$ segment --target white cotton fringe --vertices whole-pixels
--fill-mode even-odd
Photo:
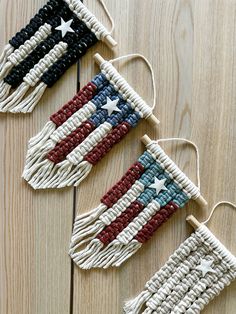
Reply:
[[[72,243],[76,241],[75,237],[77,236],[75,235],[86,227],[94,222],[100,215],[106,211],[108,207],[105,204],[101,203],[98,207],[87,213],[80,215],[77,216],[74,222],[73,232],[72,235],[72,240],[71,238]]]
[[[15,105],[10,111],[10,112],[15,113],[28,113],[32,112],[35,107],[36,106],[43,95],[47,87],[47,86],[45,83],[41,82],[40,84],[35,87],[34,88],[32,92],[27,95],[27,97],[17,104],[16,102]]]
[[[143,311],[141,311],[145,303],[149,300],[152,295],[153,294],[149,291],[147,290],[143,290],[138,296],[133,299],[126,302],[124,306],[124,313],[129,314],[134,314],[143,313]]]
[[[0,57],[0,72],[2,71],[5,66],[5,65],[7,62],[8,58],[13,52],[15,50],[14,47],[9,44],[7,44],[4,48],[4,49]]]
[[[47,86],[46,84],[42,82],[35,87],[32,87],[33,90],[26,96],[27,93],[31,86],[26,82],[24,82],[16,89],[10,94],[11,86],[4,82],[0,85],[0,111],[5,112],[9,111],[13,113],[21,113],[19,112],[26,113],[31,112],[37,104],[41,98]]]
[[[0,83],[0,102],[4,101],[8,96],[10,91],[11,87],[10,85],[6,83],[2,80]]]
[[[17,105],[21,100],[29,89],[30,87],[27,83],[23,82],[22,84],[9,95],[11,87],[10,88],[8,91],[8,94],[6,98],[4,98],[4,100],[0,102],[0,111],[5,112],[9,111]],[[9,84],[4,83],[8,86],[6,88],[8,89]],[[5,89],[5,86],[4,87]],[[6,97],[6,94],[5,95]]]
[[[4,65],[0,71],[0,79],[2,79],[7,75],[8,75],[11,69],[12,69],[14,65],[9,61],[7,61]]]
[[[92,168],[92,165],[86,161],[81,161],[78,165],[74,165],[67,160],[62,161],[61,163],[55,164],[49,160],[44,158],[48,151],[49,150],[45,148],[40,157],[38,157],[37,162],[33,162],[35,161],[27,155],[26,164],[22,176],[34,189],[58,188],[62,188],[70,185],[78,186],[83,179],[88,175]]]
[[[101,268],[105,269],[111,266],[116,267],[120,266],[124,262],[131,256],[136,253],[136,251],[143,245],[136,240],[132,240],[130,243],[126,244],[121,243],[120,241],[116,239],[106,246],[98,239],[94,238],[86,247],[86,248],[80,251],[77,251],[79,247],[89,241],[90,241],[91,237],[89,237],[84,240],[80,242],[75,245],[71,245],[69,253],[74,262],[82,269]]]
[[[52,121],[48,121],[40,132],[35,136],[30,139],[28,143],[28,150],[30,150],[30,153],[33,153],[33,149],[36,150],[40,149],[41,146],[46,143],[46,142],[50,137],[55,130],[56,130],[56,126]]]

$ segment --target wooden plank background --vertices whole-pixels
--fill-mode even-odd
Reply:
[[[71,68],[57,84],[47,92],[32,114],[24,115],[0,114],[0,199],[0,314],[76,314],[121,314],[123,301],[137,294],[143,288],[145,283],[165,262],[169,256],[190,233],[191,229],[185,222],[186,214],[193,213],[201,220],[208,215],[193,202],[179,212],[155,233],[152,239],[119,269],[83,271],[74,266],[67,254],[74,214],[87,211],[98,205],[101,195],[120,178],[123,173],[144,149],[139,139],[146,132],[153,138],[164,137],[183,137],[193,140],[199,147],[201,159],[201,189],[209,204],[208,213],[213,204],[219,200],[224,199],[236,202],[235,192],[236,120],[236,65],[235,61],[236,33],[236,0],[121,0],[105,0],[116,24],[115,37],[120,45],[113,53],[101,43],[92,48],[81,61],[80,80],[82,86],[99,71],[91,58],[97,50],[107,58],[135,52],[143,53],[153,63],[157,89],[157,103],[155,113],[161,121],[160,127],[154,131],[145,120],[134,130],[101,161],[77,190],[70,188],[58,191],[34,191],[21,178],[27,142],[44,124],[50,115],[75,94],[77,82],[77,67]],[[22,27],[45,1],[41,0],[0,0],[1,49],[9,37]],[[236,253],[236,212],[223,206],[215,215],[209,227],[235,255]],[[117,64],[117,68],[146,100],[152,105],[152,92],[149,72],[141,61]],[[235,314],[236,304],[236,281],[204,310],[203,314]],[[185,146],[163,145],[175,161],[192,179],[196,181],[195,156],[192,150]],[[109,27],[109,23],[98,1],[85,0],[85,4]]]

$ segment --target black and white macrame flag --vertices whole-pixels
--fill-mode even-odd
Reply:
[[[9,111],[14,113],[21,112],[31,112],[39,101],[47,87],[53,86],[69,67],[85,54],[88,48],[95,44],[98,40],[102,40],[110,46],[114,46],[117,44],[106,29],[88,9],[78,0],[49,0],[30,21],[28,25],[15,35],[9,42],[5,48],[0,58],[0,112],[5,112]]]

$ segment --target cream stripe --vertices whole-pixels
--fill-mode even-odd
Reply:
[[[198,187],[181,171],[178,167],[166,154],[162,149],[156,142],[152,141],[151,143],[147,145],[147,151],[151,154],[153,158],[154,158],[161,163],[160,164],[165,170],[184,191],[187,195],[189,197],[196,199],[200,196],[200,192]]]
[[[49,68],[51,66],[66,52],[68,44],[64,42],[60,42],[52,48],[49,52],[49,53],[44,56],[29,72],[23,79],[26,83],[32,87],[34,87],[38,82],[42,76]]]
[[[111,130],[112,126],[109,122],[105,122],[101,125],[91,133],[88,136],[83,142],[74,149],[71,153],[67,155],[66,159],[71,163],[75,165],[76,165],[82,161],[85,155],[91,151]]]
[[[75,14],[79,19],[83,21],[90,30],[95,34],[98,39],[102,39],[102,40],[109,35],[110,35],[110,33],[97,19],[83,4],[80,0],[64,0],[69,6],[69,7]]]
[[[140,181],[136,180],[136,181],[128,191],[118,200],[116,204],[113,205],[113,207],[107,209],[99,218],[105,225],[109,225],[113,221],[123,212],[129,207],[131,203],[135,201],[140,194],[144,191],[145,187]]]
[[[51,33],[51,25],[46,23],[45,24],[41,26],[37,32],[28,40],[11,54],[7,59],[13,66],[17,65],[25,59],[25,57],[29,55],[38,45],[40,43],[46,39]]]
[[[143,226],[147,224],[151,217],[156,214],[156,212],[160,210],[160,204],[154,200],[148,204],[136,218],[117,236],[117,240],[121,243],[124,244],[128,244],[143,227]]]
[[[96,107],[90,100],[88,103],[84,105],[81,109],[77,111],[60,126],[54,131],[50,137],[56,143],[57,143],[65,138],[76,129],[84,122],[89,118],[90,118],[92,114],[96,111]]]
[[[101,71],[106,77],[114,87],[131,106],[136,110],[141,113],[141,114],[144,118],[148,118],[152,113],[152,108],[149,106],[147,104],[134,90],[127,82],[118,72],[113,66],[110,62],[106,61],[101,64]]]
[[[212,247],[228,264],[236,270],[236,257],[219,241],[213,234],[205,225],[201,224],[199,228],[196,230],[196,234],[199,236],[201,235]]]

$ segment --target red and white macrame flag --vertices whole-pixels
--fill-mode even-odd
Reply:
[[[143,244],[149,240],[157,229],[175,213],[175,211],[181,208],[191,199],[202,201],[199,188],[193,184],[191,180],[187,177],[167,155],[157,143],[148,139],[147,149],[133,165],[128,170],[118,183],[114,186],[102,197],[100,205],[90,212],[83,215],[79,215],[75,220],[70,247],[70,255],[75,263],[81,268],[86,269],[98,267],[107,268],[110,266],[119,266],[136,252]]]
[[[153,109],[138,95],[121,75],[117,71],[109,61],[105,61],[101,56],[96,55],[96,60],[100,63],[101,72],[97,75],[66,104],[57,112],[50,117],[50,121],[46,123],[42,131],[29,141],[28,149],[23,176],[34,189],[56,188],[60,188],[73,185],[77,186],[88,174],[94,165],[98,163],[100,159],[134,127],[136,126],[141,118],[149,119],[153,123],[159,123],[152,113]]]

